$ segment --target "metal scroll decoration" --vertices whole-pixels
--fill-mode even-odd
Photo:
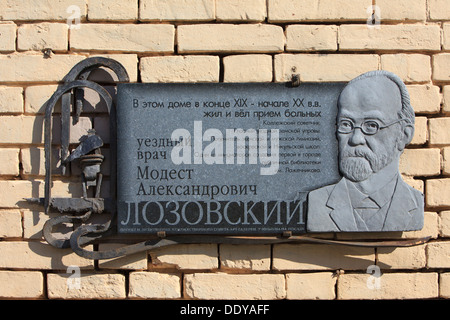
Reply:
[[[101,57],[97,57],[84,60],[75,66],[65,78],[65,82],[52,96],[46,104],[44,133],[45,139],[45,181],[44,198],[34,199],[26,199],[32,202],[37,202],[43,205],[46,215],[52,209],[61,213],[62,215],[48,220],[44,225],[43,234],[46,241],[53,246],[59,248],[71,248],[70,239],[59,239],[53,235],[53,228],[62,223],[86,222],[92,214],[101,213],[108,211],[114,215],[115,175],[111,174],[110,183],[110,197],[106,198],[101,197],[100,192],[102,177],[99,169],[105,157],[101,154],[102,140],[92,129],[75,150],[69,155],[70,126],[71,110],[73,114],[73,124],[77,123],[83,110],[83,99],[80,88],[88,88],[96,91],[105,102],[108,110],[110,122],[110,146],[111,154],[115,154],[115,108],[112,97],[105,88],[95,82],[87,80],[92,71],[101,67],[107,68],[113,71],[120,82],[129,82],[129,77],[124,67],[117,61]],[[55,105],[61,98],[61,151],[60,158],[62,174],[65,174],[67,165],[75,159],[81,159],[83,198],[54,198],[51,193],[52,181],[52,116]],[[96,230],[106,231],[111,229],[112,220],[103,225],[96,225]],[[111,172],[116,172],[115,156],[110,158]],[[87,197],[89,187],[95,187],[94,197]],[[86,242],[91,241],[90,237]]]
[[[92,71],[101,67],[111,69],[116,75],[119,82],[129,82],[129,77],[124,67],[115,60],[101,57],[87,58],[75,66],[65,78],[65,83],[55,92],[47,103],[45,113],[45,191],[44,198],[38,198],[26,199],[31,202],[43,205],[47,215],[51,211],[58,211],[60,215],[48,220],[43,227],[43,236],[48,243],[57,248],[70,248],[77,254],[85,258],[98,260],[114,258],[161,247],[183,243],[271,244],[282,243],[298,243],[303,242],[367,247],[390,247],[418,245],[428,241],[429,237],[418,239],[369,242],[363,241],[339,241],[319,238],[306,235],[293,235],[289,231],[277,236],[237,236],[215,235],[182,235],[168,236],[161,232],[143,241],[116,249],[103,251],[91,251],[84,248],[88,244],[107,237],[116,234],[114,222],[117,214],[116,183],[117,176],[116,153],[116,107],[111,96],[106,89],[99,84],[88,79]],[[70,153],[69,148],[70,128],[71,122],[76,124],[83,110],[83,97],[79,88],[88,88],[97,92],[107,105],[110,123],[110,194],[105,198],[100,191],[103,178],[100,169],[105,157],[101,153],[103,139],[92,130],[83,138],[78,146]],[[80,160],[81,170],[81,185],[84,195],[80,198],[64,198],[52,197],[51,191],[52,183],[52,116],[55,105],[61,99],[61,142],[60,163],[61,173],[65,174],[67,165],[76,159]],[[54,235],[54,228],[61,223],[81,224],[74,231],[68,239],[60,239]],[[93,214],[110,213],[112,218],[104,224],[85,224]],[[293,78],[292,87],[300,85],[299,76]],[[94,196],[89,198],[88,193],[89,188],[94,188]]]

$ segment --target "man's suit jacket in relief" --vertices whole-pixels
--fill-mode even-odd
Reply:
[[[307,230],[311,232],[331,232],[348,231],[352,232],[367,231],[403,231],[420,230],[423,226],[423,194],[406,184],[398,174],[393,180],[370,195],[357,194],[356,188],[349,179],[343,178],[336,184],[327,186],[311,191],[308,196]]]

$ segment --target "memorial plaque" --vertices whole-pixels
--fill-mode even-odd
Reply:
[[[405,241],[361,242],[344,242],[291,234],[310,232],[366,232],[420,230],[424,223],[424,195],[403,181],[399,168],[400,155],[414,136],[415,115],[406,86],[398,76],[388,71],[369,71],[346,83],[299,83],[295,79],[289,84],[272,83],[258,84],[125,84],[129,77],[123,67],[106,58],[89,58],[72,68],[67,79],[84,78],[95,66],[111,67],[122,83],[118,85],[117,108],[109,93],[101,86],[89,80],[71,80],[56,91],[45,106],[45,198],[27,198],[30,203],[42,204],[47,214],[51,208],[63,214],[48,220],[42,230],[45,241],[57,248],[71,247],[76,254],[94,260],[109,259],[178,243],[296,243],[304,241],[373,247],[410,246],[426,242],[430,237]],[[102,154],[103,140],[94,130],[89,130],[69,155],[69,139],[72,97],[76,100],[72,116],[75,124],[84,106],[76,88],[89,88],[97,92],[106,103],[110,118],[110,144],[111,190],[109,198],[101,193],[103,176],[101,166],[105,158]],[[61,168],[79,159],[83,196],[79,198],[52,197],[52,115],[55,105],[62,99],[61,131],[66,133],[65,139],[61,138]],[[113,225],[110,220],[103,224],[85,223],[91,215],[117,211],[117,229],[118,233],[155,234],[166,239],[152,239],[118,249],[92,252],[81,247],[104,234],[109,234]],[[80,222],[68,240],[52,235],[56,225]],[[265,234],[273,237],[244,237]],[[222,235],[203,237],[196,234]],[[189,236],[172,237],[178,234]]]
[[[336,134],[337,101],[344,84],[338,83],[302,84],[298,87],[275,83],[256,84],[120,84],[118,88],[117,119],[118,233],[153,233],[164,231],[170,234],[278,234],[284,231],[306,232],[306,200],[309,191],[337,182],[341,178],[338,169],[338,148]]]

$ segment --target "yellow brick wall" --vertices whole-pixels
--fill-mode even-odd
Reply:
[[[444,0],[154,0],[1,0],[0,5],[0,298],[55,299],[181,299],[399,299],[450,298],[450,0]],[[26,204],[22,198],[43,196],[44,183],[43,118],[45,103],[71,68],[80,61],[94,55],[116,59],[125,66],[132,82],[288,82],[294,72],[300,74],[302,81],[320,82],[349,80],[365,71],[383,69],[397,73],[408,86],[417,120],[414,140],[402,156],[400,169],[406,181],[425,194],[425,227],[419,232],[360,234],[324,234],[327,239],[405,239],[426,236],[433,237],[427,244],[413,247],[380,249],[311,244],[247,245],[183,245],[155,250],[109,261],[93,261],[81,258],[68,249],[58,250],[43,241],[41,229],[48,217],[39,207]],[[74,141],[92,126],[102,132],[107,131],[105,105],[87,109],[86,117],[72,132]],[[53,195],[80,197],[76,169],[72,168],[73,177],[54,178]],[[81,289],[68,289],[68,265],[81,267]],[[382,272],[378,289],[369,286],[367,268],[376,264]],[[381,18],[381,24],[369,27],[367,23],[374,3]],[[85,93],[89,105],[96,106],[102,103],[97,95]],[[101,250],[121,245],[104,243],[97,247]],[[79,24],[72,18],[79,13]],[[44,54],[45,49],[51,49],[50,56]],[[109,190],[107,178],[103,189]]]

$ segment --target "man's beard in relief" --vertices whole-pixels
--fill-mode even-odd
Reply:
[[[378,172],[393,160],[393,153],[383,154],[376,154],[366,147],[345,147],[340,153],[340,169],[342,174],[351,181],[358,182],[363,181],[370,177],[374,173]]]

